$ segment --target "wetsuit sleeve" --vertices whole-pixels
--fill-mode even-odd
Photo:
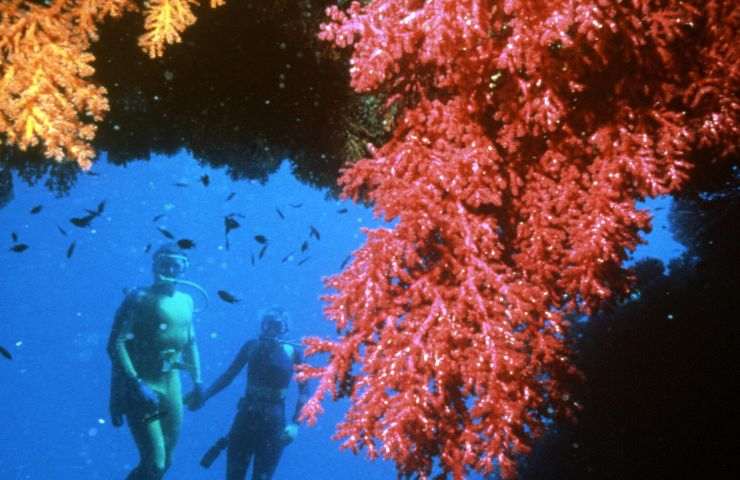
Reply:
[[[114,367],[125,374],[125,376],[131,379],[137,379],[138,375],[126,347],[126,342],[130,339],[133,334],[133,327],[135,320],[135,308],[142,295],[140,291],[136,291],[127,295],[116,313],[112,330],[108,341],[107,350]]]
[[[194,326],[191,323],[189,335],[189,341],[183,352],[185,362],[189,367],[190,374],[194,383],[198,384],[202,383],[200,359],[195,334]]]
[[[308,385],[306,381],[297,381],[298,391],[298,395],[296,401],[296,407],[292,419],[292,423],[298,423],[298,419],[301,410],[307,401],[309,396]],[[303,351],[301,347],[296,347],[294,353],[294,365],[300,364],[304,362]]]
[[[227,369],[206,391],[204,395],[206,400],[214,396],[229,385],[231,384],[234,379],[247,364],[254,350],[256,343],[253,339],[244,344],[235,358]]]

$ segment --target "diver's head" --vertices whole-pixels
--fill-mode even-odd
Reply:
[[[168,243],[157,249],[153,256],[153,271],[156,281],[161,282],[165,282],[180,278],[189,267],[189,261],[187,255],[178,247],[174,244]]]
[[[289,331],[289,318],[287,312],[280,307],[271,307],[260,312],[261,322],[261,337],[266,338],[276,338],[280,337]]]

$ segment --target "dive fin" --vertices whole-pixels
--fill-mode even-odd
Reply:
[[[211,467],[211,466],[221,453],[228,445],[228,436],[225,436],[218,439],[214,444],[203,456],[200,462],[200,464],[202,467],[207,469]]]

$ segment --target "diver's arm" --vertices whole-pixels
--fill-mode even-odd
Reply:
[[[308,384],[304,381],[297,382],[298,388],[298,396],[296,400],[296,405],[294,413],[291,420],[284,428],[281,438],[284,445],[291,443],[297,438],[298,432],[298,421],[301,410],[307,401],[308,399]],[[293,360],[294,366],[303,362],[303,356],[301,348],[295,348],[293,356]]]
[[[292,423],[298,423],[298,419],[300,415],[301,410],[307,401],[309,396],[308,388],[308,384],[305,382],[298,382],[298,395],[296,401],[296,405],[294,413],[292,419]]]
[[[307,382],[303,381],[297,381],[298,391],[298,395],[296,401],[296,405],[294,413],[291,422],[297,425],[298,420],[301,410],[307,401],[309,396],[308,386]],[[302,350],[298,348],[295,352],[294,357],[294,364],[299,364],[303,363],[303,355]]]
[[[248,362],[255,345],[254,341],[249,341],[241,348],[239,352],[225,372],[205,391],[203,401],[207,400],[214,396],[229,385],[230,385],[235,378]]]
[[[115,368],[122,372],[128,378],[132,380],[138,380],[138,375],[126,347],[126,343],[132,336],[133,325],[135,321],[135,307],[138,294],[133,292],[126,297],[116,313],[113,328],[108,342],[107,351]]]
[[[195,336],[194,327],[191,325],[189,336],[189,341],[183,352],[184,361],[188,365],[188,369],[194,384],[198,385],[202,384],[201,368],[199,352]]]

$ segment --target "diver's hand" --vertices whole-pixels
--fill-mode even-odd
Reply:
[[[127,393],[124,377],[120,371],[120,369],[114,367],[112,370],[110,395],[109,402],[109,412],[111,420],[111,424],[116,428],[122,426],[124,422],[125,402],[126,404]]]
[[[115,428],[122,426],[124,422],[123,417],[123,415],[117,412],[111,412],[111,423]]]
[[[194,411],[198,410],[203,407],[206,401],[206,397],[203,392],[202,384],[196,383],[192,391],[185,397],[184,402],[187,406],[189,410]]]
[[[293,442],[297,438],[298,432],[298,425],[295,423],[289,423],[284,429],[281,436],[281,440],[285,446]]]

